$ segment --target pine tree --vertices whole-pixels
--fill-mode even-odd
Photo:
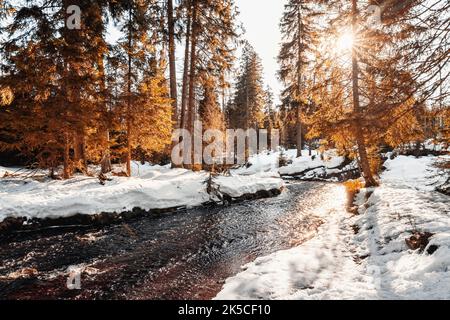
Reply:
[[[98,115],[98,102],[94,98],[98,91],[97,71],[98,53],[105,45],[97,29],[98,13],[97,5],[87,1],[70,2],[84,8],[85,19],[81,29],[75,30],[66,27],[68,1],[60,1],[54,0],[49,3],[41,2],[28,6],[16,7],[12,24],[6,28],[9,40],[5,41],[2,50],[6,57],[2,67],[6,76],[1,80],[13,89],[14,98],[10,111],[4,116],[12,121],[2,128],[7,135],[13,135],[1,147],[5,149],[17,149],[25,153],[34,154],[42,166],[57,166],[60,158],[64,159],[64,178],[69,178],[74,167],[84,171],[87,163],[85,142],[89,133],[87,129],[94,124]],[[24,86],[17,86],[22,81]],[[12,37],[15,33],[21,36]],[[73,149],[74,158],[70,155]]]
[[[244,48],[241,63],[240,70],[236,80],[234,97],[231,104],[227,110],[229,125],[233,128],[250,129],[248,128],[258,129],[263,124],[264,118],[265,94],[263,79],[263,73],[261,60],[252,47],[247,43]]]
[[[156,43],[160,41],[158,33],[154,33],[155,38],[150,36],[150,31],[158,30],[154,17],[155,11],[154,3],[150,1],[145,2],[134,1],[125,3],[121,12],[122,24],[121,29],[123,36],[119,41],[117,49],[117,61],[122,78],[118,109],[118,115],[122,129],[125,135],[125,154],[127,175],[131,177],[131,164],[134,149],[139,148],[149,153],[163,149],[170,141],[170,131],[172,127],[172,111],[166,109],[171,105],[167,92],[167,84],[163,76],[165,65],[163,55],[157,56]]]
[[[316,27],[312,18],[318,16],[317,12],[314,12],[311,4],[314,1],[302,0],[291,0],[285,6],[285,10],[281,21],[280,26],[283,37],[283,41],[278,58],[281,67],[279,73],[280,78],[286,86],[283,93],[286,111],[293,114],[295,121],[297,157],[301,157],[303,146],[302,111],[305,107],[307,100],[304,81],[306,71],[305,67],[308,63],[308,55],[311,51],[316,41],[315,32]]]
[[[54,168],[63,163],[63,178],[70,177],[74,169],[85,171],[88,161],[101,164],[104,172],[110,168],[109,149],[112,141],[125,142],[129,171],[133,150],[140,148],[150,153],[161,150],[167,144],[171,113],[167,108],[168,84],[164,77],[165,63],[164,54],[157,55],[156,49],[164,36],[160,25],[162,8],[156,1],[79,1],[54,0],[28,4],[14,8],[13,22],[4,29],[8,39],[2,43],[2,53],[5,57],[1,62],[2,75],[0,82],[5,108],[0,111],[0,150],[15,150],[37,160],[40,166]],[[105,40],[107,20],[109,14],[123,27],[125,39],[111,51]],[[68,4],[82,7],[81,29],[66,28]],[[152,124],[155,132],[144,126],[144,122]],[[128,139],[122,139],[123,132]],[[116,148],[114,157],[118,156]]]
[[[382,143],[395,144],[406,139],[420,139],[420,133],[417,127],[417,114],[413,111],[423,105],[424,87],[407,61],[415,60],[405,50],[405,43],[409,43],[412,29],[409,23],[404,24],[414,7],[411,3],[396,4],[392,2],[386,2],[382,4],[383,25],[376,28],[371,24],[367,12],[358,5],[358,1],[354,0],[345,4],[332,1],[327,2],[327,12],[338,12],[337,18],[329,18],[321,35],[323,42],[319,50],[315,50],[316,62],[313,66],[313,79],[310,79],[310,90],[313,94],[313,102],[317,109],[310,118],[312,128],[309,135],[313,137],[326,137],[328,141],[337,144],[348,153],[352,153],[353,145],[357,146],[357,157],[367,185],[375,185],[373,176],[377,169],[376,164],[378,163],[376,151]],[[348,59],[342,59],[336,49],[335,43],[339,41],[339,37],[347,33],[354,37],[350,49],[343,53]],[[394,130],[399,130],[396,134],[398,142],[392,137]],[[433,64],[427,66],[433,68]]]
[[[235,23],[236,15],[236,11],[234,1],[230,0],[208,0],[204,1],[196,0],[187,0],[182,3],[185,8],[186,22],[186,31],[185,29],[186,45],[181,110],[181,120],[182,126],[193,133],[194,122],[198,117],[199,87],[205,74],[217,84],[219,88],[223,88],[228,85],[224,75],[232,68],[234,59],[234,43],[237,36]]]

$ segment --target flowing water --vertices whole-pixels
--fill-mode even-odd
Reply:
[[[0,299],[211,299],[220,291],[225,279],[238,273],[245,264],[259,257],[298,245],[312,237],[322,221],[318,214],[321,206],[342,191],[339,185],[314,182],[290,183],[280,197],[245,202],[224,207],[203,207],[173,214],[142,218],[119,225],[111,225],[100,229],[78,228],[69,229],[56,228],[30,233],[19,233],[2,240],[0,244]]]

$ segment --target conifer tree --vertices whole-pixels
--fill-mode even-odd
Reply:
[[[336,17],[328,19],[321,35],[321,44],[314,54],[317,62],[313,66],[313,78],[309,82],[317,110],[313,113],[310,135],[315,137],[324,136],[345,148],[347,152],[351,151],[353,144],[357,146],[357,157],[367,185],[375,185],[373,177],[378,168],[373,164],[377,163],[376,151],[379,145],[386,142],[392,145],[397,142],[392,137],[393,130],[402,130],[396,134],[403,139],[419,139],[420,133],[417,128],[417,116],[414,110],[420,107],[429,93],[435,92],[436,81],[425,85],[416,74],[416,70],[411,68],[414,58],[405,50],[412,42],[418,45],[411,33],[415,28],[410,25],[415,18],[409,17],[414,10],[416,4],[373,1],[368,4],[377,4],[381,6],[381,25],[374,26],[367,8],[362,1],[353,0],[343,5],[341,2],[327,1],[327,12],[337,12]],[[344,35],[352,40],[347,50],[336,48]],[[426,69],[433,70],[437,65],[428,62]],[[342,54],[348,58],[343,60],[338,54]]]
[[[68,2],[55,0],[50,2],[41,2],[14,8],[13,22],[5,28],[9,39],[3,43],[2,49],[6,59],[2,62],[5,75],[2,81],[13,89],[14,99],[11,105],[11,110],[4,116],[14,121],[6,125],[7,134],[15,133],[16,138],[1,144],[6,149],[17,149],[21,151],[35,154],[41,165],[56,166],[63,159],[65,178],[69,178],[74,167],[84,171],[86,167],[86,140],[89,133],[87,129],[95,123],[98,112],[96,97],[98,92],[97,67],[99,47],[105,47],[95,23],[87,24],[93,22],[98,11],[94,9],[97,5],[87,1],[77,1],[69,3],[85,8],[85,19],[80,29],[71,29],[66,26],[68,16],[67,12]],[[23,126],[28,127],[23,131]],[[17,85],[22,82],[23,86]]]
[[[156,44],[158,37],[151,37],[154,4],[150,1],[145,2],[135,1],[127,1],[121,11],[122,24],[121,29],[123,36],[119,41],[117,50],[118,54],[117,59],[122,75],[122,86],[119,101],[119,118],[125,134],[125,145],[126,173],[131,177],[131,163],[133,156],[133,152],[138,146],[145,151],[150,152],[160,149],[170,141],[170,136],[172,111],[166,109],[170,102],[167,93],[167,84],[163,76],[163,71],[165,67],[163,56],[157,56]]]
[[[238,35],[236,29],[236,8],[233,0],[185,0],[182,5],[185,9],[186,23],[185,37],[186,41],[185,61],[184,68],[181,109],[181,119],[182,127],[188,129],[192,134],[194,121],[198,118],[199,87],[202,82],[202,75],[207,73],[209,78],[218,86],[217,90],[228,85],[224,75],[232,68],[234,59],[234,44]]]
[[[285,105],[285,110],[291,114],[295,121],[297,157],[300,157],[303,147],[302,111],[307,103],[307,98],[305,95],[305,80],[306,66],[308,63],[308,53],[310,53],[316,41],[314,21],[311,17],[317,17],[317,12],[314,12],[311,5],[312,1],[304,0],[290,0],[285,6],[285,10],[280,25],[281,32],[283,36],[283,41],[278,58],[280,65],[279,75],[285,86],[283,93]]]
[[[244,48],[239,73],[235,85],[235,91],[233,99],[227,110],[228,119],[229,125],[233,128],[238,128],[247,129],[251,128],[256,129],[260,128],[264,120],[265,94],[263,79],[263,73],[261,60],[251,45],[247,43]]]
[[[171,113],[167,108],[168,84],[164,77],[165,63],[164,53],[158,54],[156,48],[161,45],[163,36],[159,13],[163,11],[157,1],[86,1],[52,0],[13,6],[13,22],[2,30],[7,39],[2,42],[1,51],[5,58],[1,62],[2,75],[0,82],[4,107],[0,114],[0,150],[15,150],[36,160],[41,167],[55,168],[63,163],[63,178],[69,178],[75,169],[85,172],[88,161],[102,164],[102,171],[106,172],[110,167],[110,140],[124,141],[127,146],[128,174],[131,170],[131,155],[136,148],[143,148],[147,152],[161,151],[167,144]],[[105,40],[107,20],[109,14],[123,27],[124,39],[112,51]],[[66,24],[68,16],[67,9],[68,5],[76,5],[82,8],[81,28],[69,28]],[[121,131],[129,139],[121,139]]]

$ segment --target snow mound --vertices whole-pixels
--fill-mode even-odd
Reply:
[[[279,173],[283,176],[301,176],[306,179],[324,178],[327,179],[333,175],[345,172],[357,168],[355,161],[345,166],[346,158],[338,154],[337,150],[332,149],[325,152],[321,155],[315,154],[312,156],[302,156],[293,160],[292,164],[279,168]],[[337,178],[333,179],[337,181]]]
[[[426,150],[442,152],[446,151],[450,152],[450,148],[449,143],[437,142],[435,140],[431,139],[424,141],[424,147]]]
[[[387,160],[384,165],[386,171],[382,173],[382,178],[385,185],[411,188],[426,191],[433,191],[437,184],[445,182],[445,177],[438,174],[436,168],[432,167],[438,159],[450,159],[450,156],[434,157],[433,156],[417,158],[412,156],[399,156],[392,160]]]
[[[233,174],[246,175],[252,175],[260,173],[270,173],[279,174],[283,176],[300,176],[306,179],[322,179],[337,180],[337,178],[330,178],[331,176],[357,168],[356,162],[344,166],[346,158],[338,154],[337,150],[332,149],[320,154],[315,150],[310,153],[307,149],[302,151],[302,157],[297,157],[297,150],[291,149],[277,152],[267,152],[251,156],[247,166],[232,170]],[[279,168],[279,160],[282,155],[289,164]]]
[[[209,174],[205,172],[194,172],[182,169],[171,169],[167,167],[144,165],[133,163],[132,178],[111,176],[111,181],[107,181],[105,185],[101,185],[96,177],[78,176],[66,181],[49,180],[39,181],[30,179],[8,178],[0,179],[0,222],[9,217],[44,218],[55,218],[72,216],[78,214],[99,214],[103,212],[120,212],[129,211],[136,207],[146,210],[198,206],[211,200],[206,184]],[[216,182],[221,192],[235,198],[251,193],[282,188],[283,182],[278,176],[260,175],[242,176],[218,177]],[[5,171],[12,172],[13,170],[1,168]]]

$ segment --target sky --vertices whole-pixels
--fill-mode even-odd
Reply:
[[[278,80],[277,76],[278,64],[276,59],[279,49],[279,45],[281,41],[281,36],[279,28],[279,23],[282,16],[283,10],[287,0],[235,0],[240,12],[239,19],[242,22],[246,32],[245,39],[249,41],[261,58],[263,63],[265,80],[266,84],[270,86],[275,96],[275,102],[279,103],[279,95],[283,85]]]

